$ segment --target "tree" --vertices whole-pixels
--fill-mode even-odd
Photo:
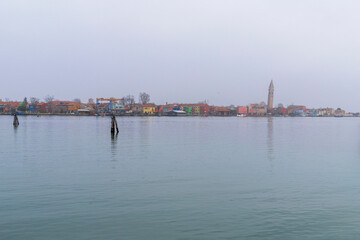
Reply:
[[[278,106],[278,108],[284,108],[283,104],[279,103]]]
[[[39,99],[35,97],[31,97],[30,100],[30,102],[32,106],[33,110],[36,110],[38,104],[40,100]]]
[[[128,95],[124,97],[123,96],[122,104],[125,106],[131,106],[135,104],[135,99],[133,95]]]
[[[52,103],[54,100],[54,96],[47,95],[44,99],[45,101],[48,105],[49,112],[53,113],[54,109],[53,103]]]
[[[73,102],[77,103],[81,103],[81,99],[80,98],[76,98],[72,100],[74,101]]]
[[[21,111],[27,111],[28,109],[28,102],[26,96],[23,101],[20,106],[20,107],[17,108]]]
[[[50,102],[54,101],[54,96],[47,95],[44,99],[46,103],[52,103]]]
[[[35,97],[31,97],[30,100],[31,105],[32,105],[36,106],[39,102],[40,100],[39,99]]]
[[[141,92],[139,95],[139,102],[142,104],[146,104],[150,102],[150,95],[144,92]]]

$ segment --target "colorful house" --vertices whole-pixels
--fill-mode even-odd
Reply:
[[[287,107],[287,111],[288,115],[300,115],[306,111],[306,107],[302,105],[290,105]]]
[[[142,109],[142,113],[145,115],[154,115],[156,111],[156,105],[152,104],[143,104],[141,105]]]
[[[210,106],[208,104],[200,103],[198,104],[181,104],[182,108],[183,106],[183,111],[184,111],[188,114],[196,115],[200,115],[204,116],[205,115],[209,115],[210,111]]]
[[[54,108],[56,113],[76,113],[80,107],[81,105],[81,103],[69,101],[55,101],[51,102],[51,104]]]
[[[17,111],[19,106],[21,106],[22,102],[1,102],[0,105],[0,111],[6,113],[13,113]]]
[[[248,111],[248,108],[245,106],[241,106],[237,108],[237,114],[247,115]]]

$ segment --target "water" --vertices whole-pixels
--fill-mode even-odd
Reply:
[[[16,130],[12,126],[12,116],[0,116],[0,239],[12,240],[17,239],[125,239],[129,240],[148,239],[304,239],[357,239],[360,233],[360,118],[180,118],[153,117],[147,118],[118,118],[120,133],[115,139],[110,137],[110,117],[19,117],[20,125]]]

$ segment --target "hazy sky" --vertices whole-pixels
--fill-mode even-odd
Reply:
[[[89,97],[121,97],[128,94],[138,97],[139,92],[144,91],[149,93],[153,102],[160,104],[167,102],[196,102],[207,99],[209,104],[224,105],[243,105],[255,102],[266,101],[268,85],[273,78],[275,87],[275,104],[302,104],[312,107],[328,106],[341,107],[351,111],[360,111],[358,96],[360,86],[360,1],[275,0],[267,1],[213,0],[141,0],[115,1],[42,0],[1,0],[0,8],[0,98],[21,99],[33,96],[42,98],[49,93],[59,99],[81,98],[85,103]]]

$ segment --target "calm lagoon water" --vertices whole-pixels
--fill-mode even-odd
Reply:
[[[53,239],[125,239],[130,240],[217,239],[358,239],[360,234],[360,118],[203,118],[181,117],[118,118],[120,133],[115,139],[110,136],[110,117],[45,117],[19,116],[20,126],[15,130],[12,125],[12,116],[0,116],[0,239],[12,240]]]

